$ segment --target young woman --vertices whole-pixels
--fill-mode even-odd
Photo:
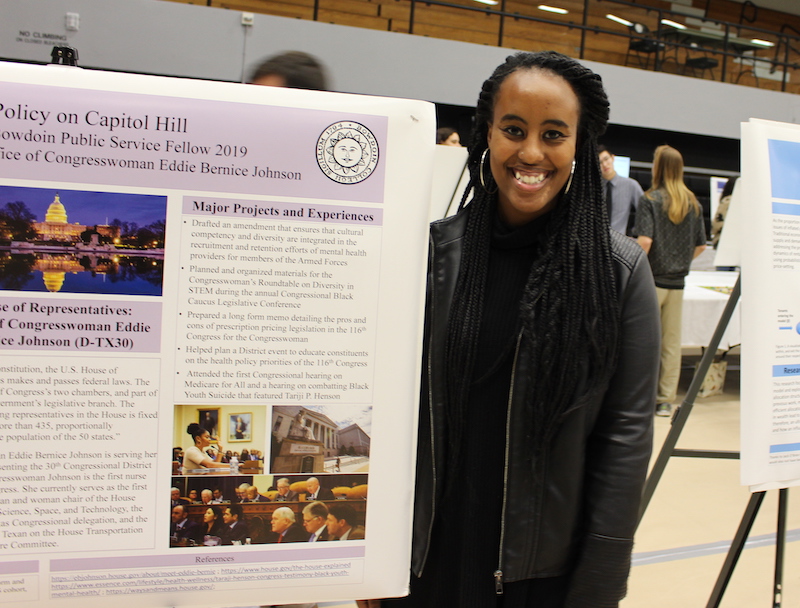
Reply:
[[[458,133],[455,129],[448,127],[442,127],[437,129],[436,136],[436,143],[439,145],[444,145],[457,147],[461,147],[460,137]]]
[[[633,241],[609,230],[596,145],[608,119],[608,102],[599,76],[566,56],[549,52],[513,54],[482,84],[469,151],[471,201],[455,217],[432,224],[415,507],[411,594],[398,604],[416,607],[615,607],[625,591],[638,508],[649,457],[658,357],[658,314],[652,279],[644,253]]]
[[[205,451],[212,443],[210,433],[204,428],[197,423],[190,423],[187,428],[187,433],[191,435],[194,442],[193,446],[186,449],[184,453],[183,468],[189,471],[205,468],[228,468],[230,466],[221,462],[222,458],[223,449],[222,445],[217,442],[216,447],[216,456],[213,460]]]
[[[685,185],[683,179],[683,158],[677,150],[667,145],[662,145],[655,149],[652,186],[641,199],[636,221],[636,233],[640,244],[647,253],[654,277],[660,309],[662,338],[661,359],[656,410],[656,414],[668,417],[671,413],[672,403],[676,398],[681,359],[681,332],[683,288],[693,258],[697,257],[705,248],[705,232],[701,209],[696,197]]]
[[[214,507],[210,507],[204,512],[203,519],[203,523],[201,527],[203,534],[204,543],[208,541],[208,537],[220,537],[223,527],[222,512],[220,508]]]

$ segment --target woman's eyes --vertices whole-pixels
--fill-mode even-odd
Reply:
[[[512,125],[503,128],[504,132],[514,137],[519,137],[524,135],[524,131],[519,127]]]
[[[542,133],[542,139],[550,141],[560,140],[567,136],[562,132],[557,130],[551,129]],[[525,136],[525,131],[517,126],[511,125],[502,128],[502,131],[508,135],[516,138]]]
[[[547,140],[554,140],[563,138],[566,136],[562,132],[555,130],[548,130],[543,134],[543,138]]]

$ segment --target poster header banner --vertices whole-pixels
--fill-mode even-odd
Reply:
[[[46,172],[51,179],[81,180],[104,184],[156,187],[378,203],[383,203],[385,168],[381,151],[386,149],[387,117],[241,103],[234,105],[220,101],[89,90],[67,89],[6,83],[0,105],[0,160],[13,165],[17,177],[35,179]]]

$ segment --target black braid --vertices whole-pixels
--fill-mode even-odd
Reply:
[[[480,186],[481,157],[487,148],[487,134],[497,91],[506,77],[518,69],[544,69],[564,78],[578,97],[581,108],[574,175],[570,186],[550,214],[539,255],[532,265],[520,306],[520,319],[524,334],[522,346],[529,361],[530,380],[526,402],[530,410],[532,449],[534,453],[544,448],[565,415],[583,404],[585,397],[605,387],[617,362],[619,315],[607,215],[596,147],[597,138],[604,133],[610,108],[600,77],[569,57],[553,52],[513,54],[484,82],[478,101],[467,160],[471,178],[461,205],[472,195],[459,273],[448,323],[446,359],[450,461],[454,463],[458,455],[482,314],[493,218],[496,207],[496,185],[487,166],[483,176],[486,188]]]

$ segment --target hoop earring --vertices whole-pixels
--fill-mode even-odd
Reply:
[[[575,172],[576,162],[574,159],[572,162],[571,172],[564,192],[564,194],[567,194],[570,190],[573,179],[574,174]]]
[[[485,168],[485,162],[487,155],[489,151],[488,146],[482,154],[479,166],[479,176],[481,185],[487,194],[494,194],[498,188],[496,183],[494,190],[490,190],[486,185],[484,176]]]

